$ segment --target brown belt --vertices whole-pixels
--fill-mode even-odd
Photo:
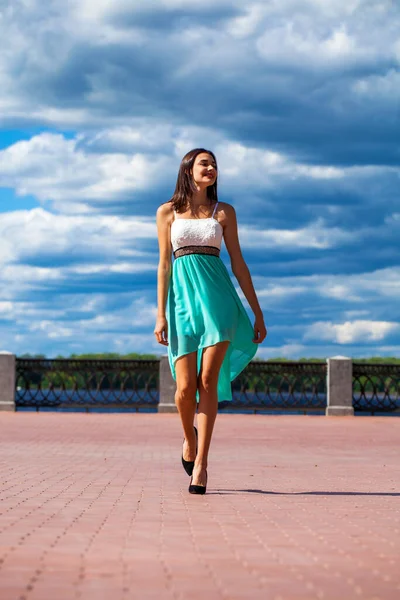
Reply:
[[[174,251],[174,259],[188,254],[204,254],[218,256],[220,255],[220,249],[216,247],[212,246],[191,245],[189,246],[185,246],[178,249]]]

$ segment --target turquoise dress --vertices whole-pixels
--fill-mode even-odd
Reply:
[[[168,290],[166,313],[168,328],[168,357],[172,376],[176,382],[175,362],[180,356],[197,351],[197,377],[200,372],[202,349],[222,341],[230,340],[219,374],[217,389],[219,402],[232,400],[231,382],[246,366],[257,353],[258,344],[252,341],[254,337],[254,328],[230,278],[228,271],[219,255],[223,233],[223,229],[216,217],[217,202],[212,217],[205,219],[191,219],[181,218],[174,211],[174,220],[171,226],[171,243],[175,258],[173,262]],[[199,402],[199,390],[195,397]]]

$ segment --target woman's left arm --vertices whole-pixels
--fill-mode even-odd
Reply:
[[[223,224],[224,234],[224,239],[230,258],[232,271],[238,281],[241,288],[255,316],[254,329],[255,338],[252,340],[260,344],[265,338],[267,334],[263,314],[256,295],[249,269],[242,255],[238,235],[236,212],[233,206],[224,203],[224,208],[225,216]]]

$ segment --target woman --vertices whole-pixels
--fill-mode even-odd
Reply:
[[[181,162],[174,194],[171,200],[159,206],[156,216],[160,255],[158,270],[158,314],[154,333],[159,343],[167,346],[170,368],[177,385],[175,400],[182,423],[184,435],[182,464],[191,478],[188,492],[202,494],[206,493],[208,454],[219,401],[232,399],[231,382],[245,367],[255,355],[258,346],[266,337],[267,332],[248,268],[242,256],[238,238],[235,208],[226,202],[217,202],[217,163],[213,153],[200,147],[187,153]],[[232,270],[255,315],[253,327],[225,266],[219,257],[222,236],[230,256]],[[194,421],[198,402],[198,440]],[[171,248],[175,259],[171,269]]]

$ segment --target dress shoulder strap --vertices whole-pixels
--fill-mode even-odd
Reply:
[[[214,217],[216,209],[218,205],[218,202],[217,202],[214,208],[213,214],[212,215],[212,219]]]

